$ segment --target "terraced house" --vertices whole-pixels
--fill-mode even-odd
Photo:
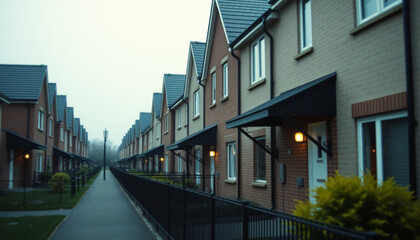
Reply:
[[[290,213],[294,208],[295,200],[312,200],[308,192],[323,184],[338,171],[345,175],[360,175],[368,169],[380,181],[393,177],[397,184],[410,186],[411,190],[420,191],[420,177],[417,173],[420,165],[418,142],[420,137],[416,119],[420,117],[414,106],[420,104],[420,73],[418,68],[420,60],[420,18],[415,14],[420,8],[419,1],[384,0],[370,1],[358,0],[344,1],[296,0],[258,0],[254,1],[212,0],[206,43],[191,42],[183,98],[174,105],[174,126],[163,129],[174,132],[171,140],[161,141],[165,148],[175,154],[166,171],[197,175],[212,175],[211,181],[195,177],[199,189],[224,197],[249,200],[253,204]],[[166,112],[162,112],[162,125],[166,124]]]
[[[79,163],[88,161],[88,158],[81,159],[81,156],[73,155],[68,145],[66,149],[64,144],[56,140],[60,135],[60,125],[66,113],[64,108],[59,108],[65,106],[65,95],[59,105],[56,92],[57,87],[55,83],[49,83],[47,65],[11,65],[1,64],[0,69],[0,91],[2,101],[0,155],[0,180],[2,180],[1,189],[11,189],[25,185],[30,186],[38,183],[38,175],[45,172],[69,171],[71,169],[60,169],[60,157],[65,156],[69,159],[79,159]],[[71,115],[67,115],[67,122],[72,123],[73,119],[72,108],[70,108]],[[87,137],[84,142],[87,146]],[[83,156],[88,157],[85,151]]]

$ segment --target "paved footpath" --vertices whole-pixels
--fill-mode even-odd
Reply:
[[[68,217],[61,225],[52,237],[53,240],[58,240],[77,239],[75,240],[92,239],[108,240],[115,239],[121,240],[130,239],[156,239],[155,234],[151,232],[125,195],[110,171],[106,171],[106,181],[103,180],[103,171],[97,178],[76,207],[73,210]]]

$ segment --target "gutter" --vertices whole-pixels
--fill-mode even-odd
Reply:
[[[276,126],[271,126],[270,129],[270,139],[271,143],[270,144],[272,147],[272,154],[270,154],[271,166],[271,202],[272,206],[271,209],[275,209],[275,204],[276,200],[275,195],[275,170],[277,153],[276,140]],[[274,63],[273,62],[273,37],[268,31],[266,27],[266,21],[267,15],[264,15],[262,20],[263,30],[265,34],[269,37],[270,41],[269,47],[270,49],[270,99],[274,99],[274,78],[273,73],[274,75],[273,67]]]
[[[414,96],[414,86],[413,73],[412,56],[411,33],[409,5],[409,0],[403,0],[403,21],[404,39],[405,61],[406,84],[407,98],[407,104],[408,126],[408,140],[409,162],[409,168],[410,190],[414,191],[414,195],[417,196],[417,188],[416,179],[417,181],[416,166],[415,131],[416,125],[415,115]]]
[[[238,131],[237,136],[237,148],[236,152],[237,166],[238,171],[237,178],[237,198],[241,200],[241,131],[242,127],[237,128]],[[241,64],[240,59],[234,52],[232,48],[228,48],[231,54],[237,61],[237,89],[238,87],[237,96],[237,115],[239,116],[241,113]]]

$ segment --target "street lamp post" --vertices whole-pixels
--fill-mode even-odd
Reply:
[[[104,135],[104,169],[103,176],[105,181],[106,179],[106,174],[105,176],[106,166],[106,140],[108,136],[108,132],[106,128],[103,133]]]

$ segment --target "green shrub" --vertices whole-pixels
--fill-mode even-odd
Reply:
[[[51,179],[52,175],[52,172],[43,172],[39,174],[39,181],[43,182],[47,182]]]
[[[55,173],[52,177],[49,182],[49,185],[52,191],[55,192],[60,193],[64,192],[65,186],[70,182],[70,178],[68,174],[66,173]]]
[[[304,203],[300,201],[295,205],[295,215],[361,231],[373,231],[379,233],[386,239],[420,239],[420,202],[414,199],[413,192],[409,192],[407,187],[403,187],[396,185],[392,178],[378,184],[377,180],[369,173],[360,178],[356,176],[348,177],[342,176],[337,172],[335,177],[329,177],[324,187],[320,187],[314,190],[311,195],[317,200],[315,204],[308,202]]]
[[[84,165],[80,167],[76,174],[77,176],[81,176],[88,173],[89,171],[90,170],[88,165]]]

